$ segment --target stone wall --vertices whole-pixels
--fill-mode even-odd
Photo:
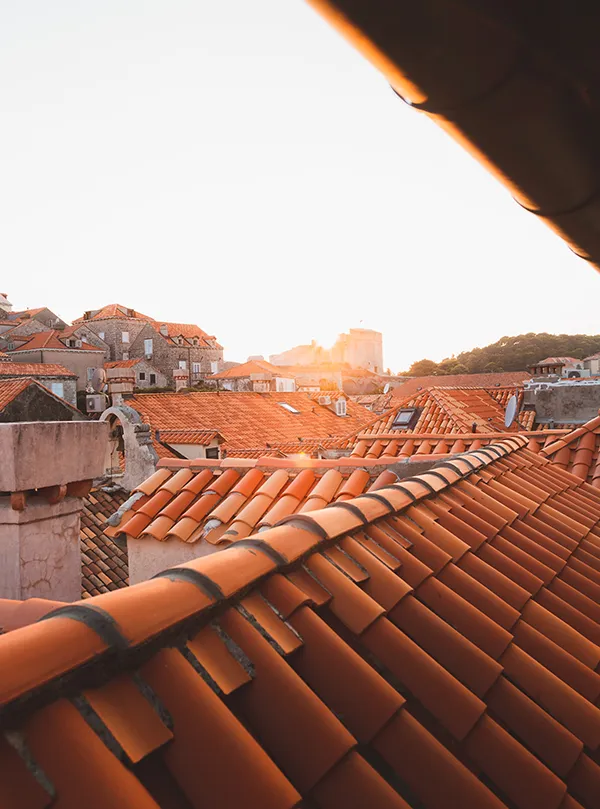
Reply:
[[[104,333],[103,341],[108,345],[110,355],[108,359],[114,361],[123,359],[123,351],[129,351],[132,344],[141,330],[148,326],[147,322],[133,318],[112,318],[104,320],[93,320],[81,322],[80,327],[96,334],[100,333]],[[129,332],[129,343],[122,343],[122,332]]]
[[[4,335],[4,333],[0,334],[0,350],[6,350],[12,342],[14,336],[28,337],[36,333],[47,331],[47,327],[37,320],[32,319],[15,326],[14,331],[10,328],[10,334]],[[14,347],[18,347],[17,342]]]
[[[223,355],[222,349],[215,349],[199,346],[195,347],[188,344],[176,345],[169,340],[165,338],[150,325],[146,324],[144,329],[140,330],[130,349],[129,355],[131,359],[145,356],[144,339],[152,339],[153,343],[152,359],[148,361],[165,375],[169,383],[173,381],[173,370],[179,367],[179,361],[185,361],[192,378],[192,382],[196,381],[192,371],[193,363],[200,363],[200,375],[211,375],[211,361],[222,361]]]
[[[551,422],[558,423],[565,423],[582,424],[597,416],[600,405],[600,385],[572,385],[563,385],[541,389],[534,389],[525,391],[525,403],[536,407],[536,422],[544,424]]]

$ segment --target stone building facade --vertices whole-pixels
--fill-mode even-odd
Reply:
[[[189,373],[191,385],[222,369],[223,350],[214,336],[209,335],[196,325],[174,323],[155,320],[132,309],[116,304],[112,304],[101,309],[87,312],[73,324],[88,334],[92,332],[108,346],[109,355],[107,359],[112,362],[133,359],[144,359],[166,378],[169,384],[173,384],[173,370],[184,367]]]

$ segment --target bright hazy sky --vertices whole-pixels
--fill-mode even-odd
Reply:
[[[425,356],[436,360],[509,334],[531,331],[599,333],[598,300],[600,281],[592,267],[574,257],[558,238],[514,203],[506,191],[434,124],[396,99],[387,82],[301,0],[101,0],[21,0],[0,5],[0,287],[18,308],[46,305],[70,321],[87,309],[118,301],[160,319],[197,323],[222,341],[227,359],[244,360],[250,354],[277,352],[314,338],[329,346],[340,332],[359,325],[384,332],[384,363],[396,371]]]

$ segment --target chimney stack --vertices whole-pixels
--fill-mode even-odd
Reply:
[[[107,380],[108,390],[113,406],[122,405],[124,397],[134,393],[135,381],[135,372],[134,368],[128,367],[107,368]]]
[[[178,392],[184,388],[189,387],[189,371],[185,369],[178,368],[173,371],[173,377],[175,385],[175,391]]]
[[[40,598],[71,602],[81,599],[80,513],[83,497],[87,496],[94,478],[103,474],[108,436],[108,424],[96,421],[0,423],[0,546],[2,554],[0,569],[0,599]]]

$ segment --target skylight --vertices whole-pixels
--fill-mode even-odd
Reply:
[[[278,402],[279,405],[289,412],[293,414],[298,414],[301,412],[300,411],[291,405],[286,402]]]
[[[392,429],[406,429],[410,427],[417,413],[417,408],[404,408],[397,411],[392,424]]]

